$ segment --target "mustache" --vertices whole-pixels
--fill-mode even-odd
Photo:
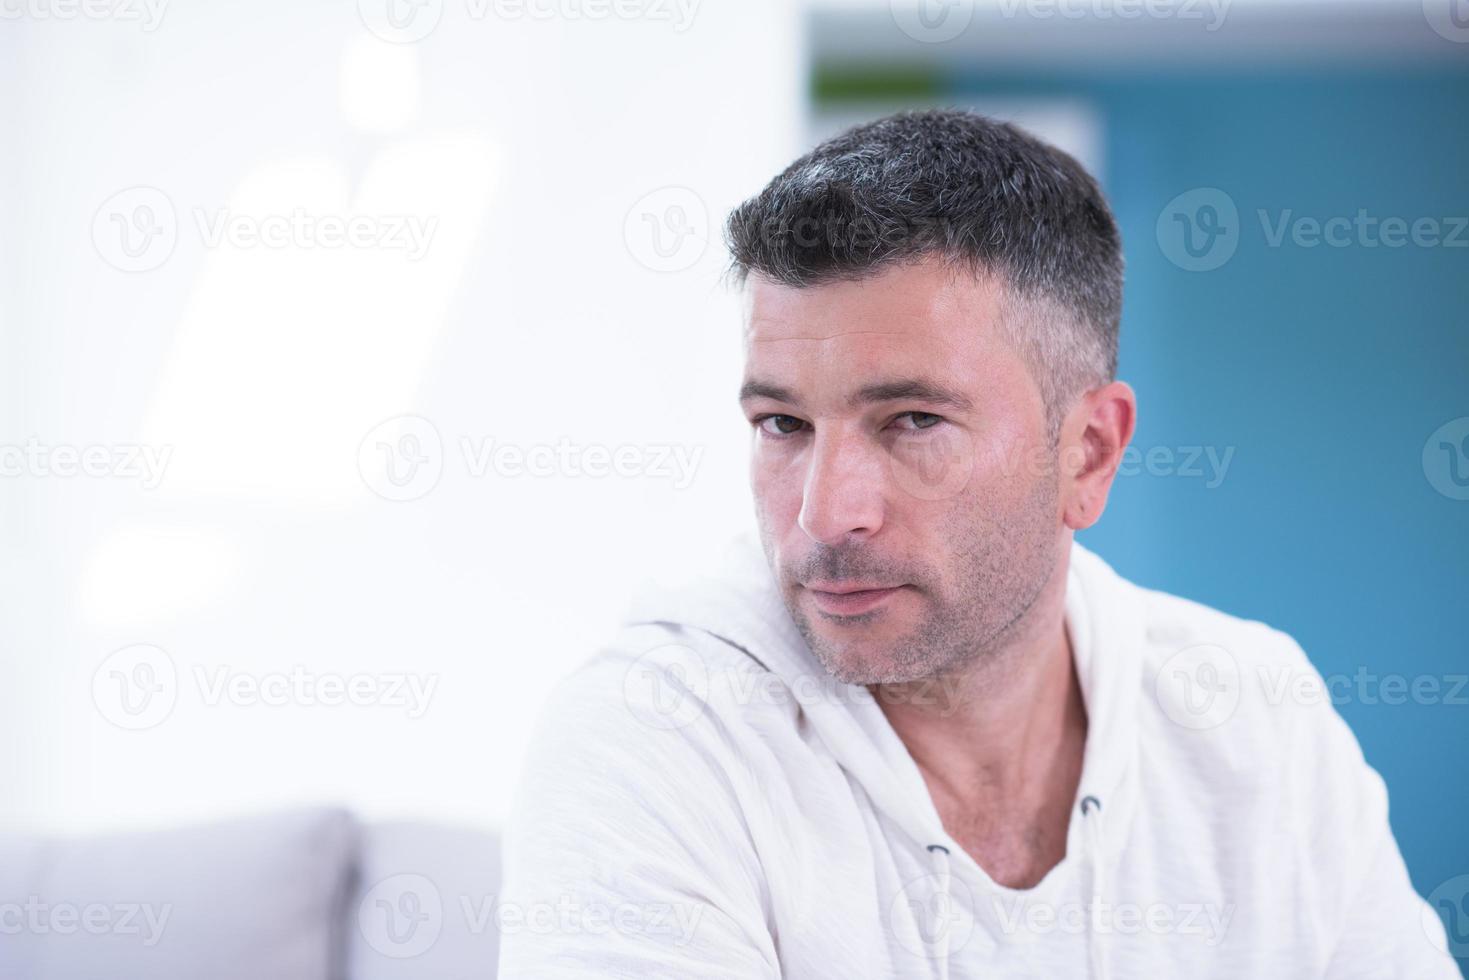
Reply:
[[[925,570],[853,547],[835,547],[820,545],[810,553],[795,561],[786,564],[785,569],[789,580],[803,583],[814,580],[853,580],[901,583],[919,585],[928,579]]]

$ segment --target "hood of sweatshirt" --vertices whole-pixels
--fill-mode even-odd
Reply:
[[[755,531],[749,530],[734,538],[709,568],[675,589],[645,589],[628,609],[627,624],[666,623],[703,631],[744,652],[795,692],[808,721],[840,765],[856,779],[881,811],[911,836],[916,848],[930,854],[935,876],[945,889],[956,865],[964,865],[971,881],[991,882],[987,875],[944,829],[920,771],[873,696],[831,677],[808,647],[788,614]],[[1136,803],[1137,715],[1143,684],[1142,651],[1147,641],[1143,590],[1121,578],[1101,557],[1072,541],[1067,577],[1065,620],[1089,720],[1082,772],[1068,832],[1066,859],[1027,895],[1044,895],[1063,866],[1080,863],[1089,895],[1093,927],[1088,935],[1092,977],[1107,977],[1103,936],[1094,923],[1104,904],[1110,857],[1119,850]]]

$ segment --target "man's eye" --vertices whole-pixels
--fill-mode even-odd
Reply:
[[[792,416],[775,414],[762,417],[756,420],[756,425],[768,434],[780,436],[789,435],[799,431],[805,422]]]
[[[900,425],[900,428],[906,428],[918,430],[930,428],[943,420],[942,416],[931,413],[914,411],[904,413],[896,418],[895,421],[907,419],[912,425]]]

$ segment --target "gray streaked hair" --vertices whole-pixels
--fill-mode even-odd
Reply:
[[[907,110],[845,130],[799,158],[729,215],[724,236],[732,258],[729,274],[742,286],[752,272],[786,286],[805,287],[838,280],[860,280],[894,264],[936,256],[976,277],[998,275],[1007,288],[1002,327],[1024,357],[1044,397],[1050,438],[1055,439],[1066,410],[1081,393],[1112,380],[1116,375],[1123,272],[1120,233],[1098,184],[1073,157],[1009,125],[963,109]]]

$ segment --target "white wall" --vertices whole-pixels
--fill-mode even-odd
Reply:
[[[398,9],[436,27],[414,43],[387,43],[363,26],[385,24],[373,3],[171,1],[153,26],[111,16],[59,19],[60,7],[33,0],[0,28],[0,428],[0,734],[1,822],[63,831],[156,824],[306,801],[343,801],[374,817],[406,814],[489,822],[504,817],[528,726],[550,684],[595,649],[638,579],[674,575],[697,552],[748,520],[744,424],[733,401],[739,366],[737,298],[720,287],[719,220],[798,152],[803,110],[795,10],[778,0],[640,3],[641,19],[510,16],[465,0]],[[322,705],[289,689],[279,706],[210,690],[222,678],[277,679],[298,669],[311,679],[364,677],[385,700],[400,675],[436,684],[421,717],[391,703]],[[246,230],[298,212],[306,220],[365,217],[364,235],[395,235],[393,216],[435,221],[419,258],[381,244],[326,248],[298,225],[284,247],[209,238],[222,215]],[[556,447],[577,467],[589,447],[633,446],[623,464],[641,475],[586,477],[558,459],[554,477],[475,473],[461,443]],[[655,467],[661,446],[697,459],[687,486]],[[660,257],[649,234],[681,222],[694,229],[682,250]],[[122,465],[135,445],[168,460],[160,478]],[[64,475],[70,446],[108,475]],[[419,482],[390,483],[386,464],[403,480],[418,436]],[[154,698],[143,706],[140,665],[153,667]]]

